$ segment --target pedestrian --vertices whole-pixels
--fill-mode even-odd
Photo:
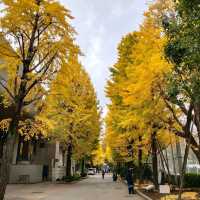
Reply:
[[[118,177],[116,172],[114,170],[113,175],[113,181],[116,182]]]
[[[131,168],[130,168],[127,170],[126,177],[128,188],[129,195],[130,194],[134,194],[134,186],[133,177],[133,173]]]
[[[105,174],[105,170],[103,168],[102,170],[102,179],[104,179]]]
[[[42,178],[43,176],[43,181],[48,181],[49,167],[48,165],[44,165],[43,167]]]

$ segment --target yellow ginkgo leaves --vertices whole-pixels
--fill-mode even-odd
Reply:
[[[54,130],[49,134],[54,138],[66,144],[71,141],[73,145],[73,155],[80,159],[87,155],[90,155],[97,142],[100,130],[100,116],[97,102],[95,92],[88,75],[77,60],[77,56],[71,56],[68,63],[64,64],[61,68],[56,78],[52,83],[50,88],[50,92],[46,100],[45,106],[40,116],[47,118],[54,126]]]
[[[111,69],[111,79],[108,83],[107,90],[107,94],[111,101],[106,121],[107,127],[107,132],[106,141],[113,151],[120,153],[124,156],[124,159],[131,156],[131,152],[136,155],[139,148],[138,146],[142,147],[144,155],[147,155],[150,148],[151,140],[151,134],[155,131],[159,130],[159,138],[166,133],[167,129],[163,122],[164,119],[168,118],[168,113],[165,112],[166,106],[160,94],[160,87],[165,87],[165,77],[170,71],[172,67],[164,58],[164,47],[166,43],[166,39],[162,32],[162,30],[155,16],[155,9],[157,13],[164,12],[166,4],[163,8],[158,1],[145,15],[145,19],[139,31],[131,33],[124,37],[118,47],[118,61]],[[160,142],[169,142],[165,136],[165,140],[160,139]]]

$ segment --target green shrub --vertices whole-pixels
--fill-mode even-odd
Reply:
[[[178,185],[179,187],[180,181],[180,175],[174,176],[176,175],[170,175],[170,182],[171,180],[170,184],[174,185]],[[168,177],[165,177],[164,181],[165,180],[166,183],[168,181]]]
[[[186,188],[189,188],[200,187],[200,175],[191,173],[187,173],[189,174],[185,174],[184,179],[184,185],[182,185]],[[170,175],[171,184],[173,185],[178,185],[179,187],[180,181],[180,175],[179,175],[175,177],[175,175]],[[168,177],[162,177],[164,178],[163,183],[169,182],[168,181]],[[177,184],[176,180],[177,178],[178,183],[179,184]]]
[[[186,175],[185,173],[184,180],[184,188],[193,188],[200,187],[200,173],[199,175],[197,174],[191,173],[187,173]],[[171,180],[170,184],[179,186],[180,182],[180,175],[179,175],[175,177],[175,175],[170,175],[170,182]],[[168,177],[166,176],[161,178],[163,178],[162,184],[164,184],[164,183],[168,182]],[[178,181],[178,185],[176,181],[176,179]]]
[[[151,167],[148,165],[143,165],[142,168],[139,169],[138,167],[138,174],[141,176],[137,177],[142,180],[150,180],[151,182],[153,174]]]
[[[70,182],[80,180],[81,176],[77,174],[76,174],[72,176],[67,176],[63,177],[63,181],[68,182]]]
[[[85,172],[84,172],[80,174],[82,178],[83,177],[87,177],[87,173]]]
[[[199,175],[197,174],[189,173],[185,175],[184,180],[184,187],[190,188],[195,187],[200,187],[200,173]]]
[[[125,178],[127,169],[125,166],[121,166],[119,167],[118,167],[116,171],[118,175],[120,175],[121,178]]]

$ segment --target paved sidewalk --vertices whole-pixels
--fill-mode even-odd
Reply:
[[[6,192],[6,196],[5,200],[124,200],[128,199],[139,200],[144,200],[137,195],[133,195],[129,196],[127,190],[126,186],[122,183],[113,183],[111,176],[106,176],[103,181],[100,175],[97,175],[81,181],[77,183],[69,184],[56,184],[46,183],[26,185],[9,185]]]

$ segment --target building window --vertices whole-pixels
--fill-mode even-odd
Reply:
[[[33,150],[32,146],[31,141],[28,141],[24,140],[24,137],[20,136],[19,141],[18,148],[17,161],[29,161],[31,160],[31,156],[33,152]]]

